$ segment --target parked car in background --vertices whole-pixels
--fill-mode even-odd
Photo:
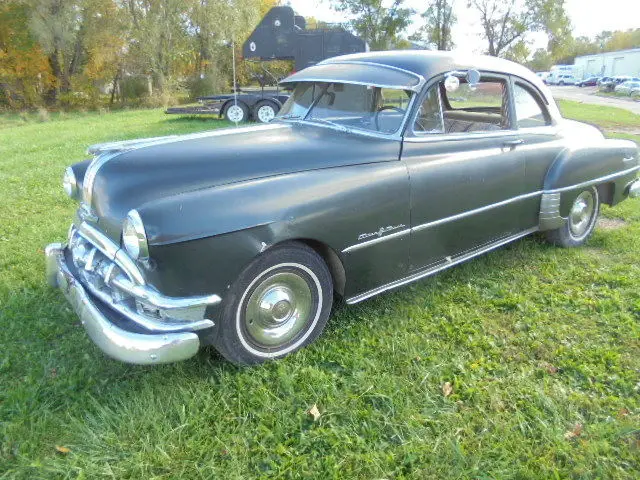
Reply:
[[[254,364],[287,356],[317,339],[328,321],[336,294],[350,305],[432,275],[539,231],[549,242],[562,247],[584,246],[594,230],[602,204],[613,205],[640,194],[638,146],[632,141],[607,139],[593,126],[563,119],[549,89],[528,68],[496,57],[458,55],[450,52],[390,51],[335,57],[301,71],[280,82],[294,91],[271,124],[93,146],[93,158],[68,167],[63,182],[65,193],[79,204],[66,243],[46,247],[47,279],[65,294],[91,338],[106,354],[128,363],[155,364],[190,359],[204,345],[213,345],[226,359],[239,364]],[[411,330],[410,321],[397,324]]]
[[[598,85],[599,77],[593,76],[585,79],[577,83],[577,86],[581,87],[590,86],[596,86]]]
[[[597,85],[599,87],[612,81],[612,77],[610,77],[604,76],[606,77],[602,77],[598,80]]]
[[[550,72],[537,72],[536,75],[546,84],[548,79],[550,75]]]
[[[548,80],[548,84],[553,85],[563,86],[568,85],[575,85],[577,82],[576,78],[571,74],[561,74],[554,77],[550,76]]]
[[[619,94],[627,95],[631,95],[634,90],[640,89],[640,81],[634,81],[630,80],[632,81],[627,81],[615,87],[615,92]]]
[[[628,81],[634,81],[639,80],[633,77],[624,75],[626,76],[615,76],[611,78],[608,82],[601,84],[600,89],[606,91],[610,92],[614,92],[618,86]]]

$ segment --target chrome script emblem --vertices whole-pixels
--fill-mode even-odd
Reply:
[[[404,228],[406,226],[403,224],[395,226],[381,227],[377,232],[361,234],[358,238],[358,240],[363,240],[375,237],[381,238],[384,234]]]

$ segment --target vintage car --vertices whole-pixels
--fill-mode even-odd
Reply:
[[[562,247],[580,247],[591,236],[602,204],[613,205],[640,194],[638,149],[632,141],[606,140],[595,127],[563,119],[546,85],[533,73],[519,65],[497,58],[419,51],[362,53],[334,58],[301,71],[282,81],[294,91],[273,123],[187,135],[105,144],[89,148],[94,158],[68,167],[63,182],[66,193],[80,204],[66,243],[46,247],[48,281],[63,290],[94,342],[110,356],[129,363],[148,364],[179,361],[194,356],[202,346],[212,345],[231,362],[248,365],[282,357],[316,340],[326,324],[336,297],[350,305],[421,279],[538,231],[551,242]]]

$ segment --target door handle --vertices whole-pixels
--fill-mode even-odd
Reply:
[[[524,140],[520,139],[516,139],[518,140],[512,140],[504,142],[504,147],[506,148],[515,149],[516,147],[524,144]]]

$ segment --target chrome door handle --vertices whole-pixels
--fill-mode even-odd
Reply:
[[[524,140],[520,139],[516,139],[518,140],[513,140],[504,142],[504,146],[508,148],[514,149],[516,147],[524,144]]]

